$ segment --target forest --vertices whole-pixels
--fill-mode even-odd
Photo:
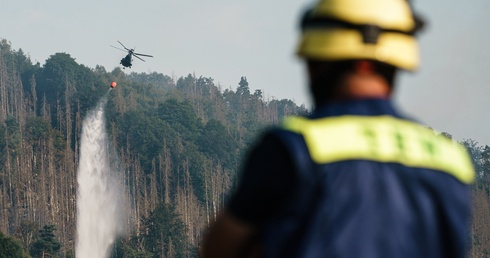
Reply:
[[[241,161],[262,130],[279,122],[284,116],[309,113],[308,109],[287,99],[265,98],[261,89],[252,91],[246,77],[237,78],[236,89],[224,88],[211,78],[189,74],[184,77],[174,78],[158,73],[129,73],[118,68],[108,71],[103,67],[90,68],[78,63],[68,53],[54,53],[42,64],[32,62],[22,49],[14,50],[6,39],[0,40],[0,257],[75,257],[77,209],[77,170],[79,166],[80,136],[83,118],[109,90],[106,108],[106,128],[111,146],[121,162],[121,175],[124,194],[130,207],[126,230],[113,245],[111,257],[196,257],[203,231],[208,224],[213,221],[237,183]],[[490,257],[490,148],[468,138],[460,142],[470,151],[477,173],[477,181],[473,187],[474,208],[472,230],[468,234],[468,243],[472,243],[469,257]],[[108,88],[113,80],[119,85],[113,89]]]

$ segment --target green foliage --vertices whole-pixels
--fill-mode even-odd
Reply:
[[[237,86],[236,94],[240,96],[244,96],[246,97],[250,95],[249,84],[246,78],[247,77],[241,77],[239,84],[238,88]]]
[[[44,209],[33,211],[31,207],[25,206],[26,200],[12,199],[35,195],[34,191],[57,194],[45,198],[74,198],[73,187],[62,188],[73,184],[73,173],[65,173],[76,165],[81,123],[87,111],[95,106],[105,93],[108,97],[106,115],[110,142],[116,153],[120,153],[126,173],[125,183],[132,203],[139,208],[137,218],[147,214],[165,194],[168,205],[160,204],[145,222],[148,232],[117,242],[115,257],[159,257],[159,254],[187,256],[194,256],[196,248],[189,245],[189,238],[195,238],[196,234],[188,234],[187,230],[197,231],[195,228],[187,229],[175,210],[178,198],[196,199],[196,213],[208,212],[199,207],[210,207],[210,202],[222,203],[222,199],[210,200],[209,190],[211,186],[218,196],[223,196],[233,182],[242,152],[252,141],[254,135],[266,125],[277,122],[282,115],[294,114],[301,109],[288,100],[264,101],[262,90],[257,90],[252,94],[246,76],[241,77],[235,93],[231,88],[224,91],[210,78],[190,74],[175,81],[169,76],[158,73],[132,73],[127,75],[119,67],[110,72],[100,65],[92,69],[79,64],[68,53],[57,53],[49,57],[43,66],[32,63],[22,50],[14,51],[6,40],[0,40],[0,71],[7,76],[3,81],[7,83],[7,92],[0,92],[4,100],[0,128],[0,186],[4,186],[7,179],[12,181],[11,194],[2,202],[12,204],[8,212],[12,214],[26,213],[37,218],[47,218]],[[40,230],[38,237],[31,234],[37,231],[36,225],[15,222],[11,225],[17,225],[16,237],[38,257],[44,252],[45,256],[56,254],[62,245],[54,237],[54,226],[47,226]],[[72,231],[73,216],[60,205],[60,214],[67,223],[52,222],[63,226],[62,242],[66,247],[64,256],[74,255],[66,252],[74,248],[65,244]],[[19,178],[42,174],[47,168],[52,169],[60,183],[60,187],[32,180],[25,182],[16,182]],[[215,177],[226,179],[226,183],[216,182],[212,187],[209,179],[217,171],[225,174]],[[12,161],[10,179],[2,170],[9,157]],[[108,85],[112,81],[119,83],[117,88],[109,90]],[[186,221],[191,226],[203,225],[201,221]],[[40,191],[48,186],[57,188],[52,191]],[[164,233],[172,237],[161,238]],[[150,204],[141,204],[142,199]],[[12,81],[15,88],[9,88]]]
[[[127,76],[128,79],[134,82],[145,83],[151,84],[157,87],[169,88],[175,86],[175,85],[171,77],[159,73],[153,72],[149,74],[143,73],[137,73],[133,72]]]
[[[41,80],[42,78],[41,84],[39,88],[39,97],[41,100],[44,94],[50,103],[56,103],[57,100],[64,100],[64,95],[66,90],[70,91],[73,90],[74,85],[72,84],[68,85],[69,79],[73,79],[75,75],[78,65],[75,61],[69,54],[65,53],[57,53],[49,57],[44,65],[40,75]]]
[[[5,63],[10,64],[3,67],[10,73],[14,72],[21,75],[22,79],[30,77],[35,70],[39,68],[39,64],[32,65],[31,61],[29,57],[25,55],[24,51],[22,49],[16,50],[18,51],[12,49],[10,43],[5,39],[0,39],[0,54]]]
[[[37,223],[30,221],[22,221],[18,227],[16,229],[14,236],[19,239],[22,243],[23,247],[27,250],[32,243],[33,243],[35,237],[36,237],[38,230],[39,232],[39,227]]]
[[[61,245],[55,236],[54,232],[56,229],[55,225],[45,225],[38,233],[38,239],[31,245],[30,250],[31,257],[35,258],[56,257],[56,255],[60,249]]]
[[[206,124],[197,142],[201,151],[207,156],[211,158],[214,162],[222,164],[225,168],[232,170],[236,168],[237,164],[237,160],[239,148],[239,144],[238,143],[227,130],[223,124],[217,120],[211,119]]]
[[[27,253],[23,248],[21,242],[13,238],[5,236],[1,231],[0,233],[0,258],[27,258],[31,257]]]
[[[1,39],[0,42],[0,53],[2,54],[7,53],[11,53],[12,51],[10,42],[9,42],[5,39]]]
[[[41,141],[45,141],[49,139],[51,137],[52,131],[51,125],[46,121],[40,117],[32,117],[27,120],[26,125],[25,135],[25,139],[30,142],[33,143]]]
[[[9,115],[5,121],[6,129],[5,133],[6,147],[11,156],[14,157],[18,155],[20,155],[21,149],[21,141],[20,126],[14,117],[10,116]]]
[[[74,250],[71,249],[67,251],[64,258],[75,258]]]
[[[173,129],[187,137],[190,140],[195,140],[200,132],[202,125],[201,121],[198,118],[192,106],[188,101],[184,101],[180,102],[174,99],[168,99],[163,103],[159,105],[158,110],[158,117],[163,120],[170,124]]]
[[[154,257],[154,254],[146,250],[141,241],[144,241],[144,237],[137,237],[135,236],[128,239],[121,238],[117,240],[114,246],[112,251],[111,258],[150,258]]]
[[[53,118],[52,125],[56,128],[58,123],[56,113],[63,112],[68,108],[76,111],[79,107],[82,111],[82,115],[90,108],[94,106],[106,88],[101,80],[99,80],[94,72],[85,66],[77,64],[74,58],[66,53],[57,53],[49,57],[41,70],[40,68],[36,75],[39,82],[37,86],[37,98],[40,100],[46,99],[47,103],[39,101],[37,109],[42,111],[42,105],[48,104],[51,105],[51,117]]]
[[[152,211],[149,217],[145,222],[148,232],[146,236],[146,242],[147,250],[151,251],[154,255],[153,257],[172,257],[179,258],[188,257],[191,250],[191,248],[186,236],[186,228],[184,223],[180,218],[176,211],[174,206],[160,203],[154,211]]]
[[[482,173],[478,171],[482,171],[482,162],[481,158],[482,148],[483,147],[479,146],[477,142],[473,140],[464,140],[461,144],[465,147],[469,154],[472,161],[474,167],[477,172],[477,180],[481,180],[481,177]]]
[[[195,89],[196,83],[194,75],[188,74],[188,76],[184,78],[182,77],[178,79],[176,84],[176,88],[184,92],[191,92]]]
[[[131,146],[131,150],[138,154],[138,157],[145,170],[150,171],[152,159],[156,157],[163,147],[163,142],[161,138],[162,134],[161,131],[165,129],[165,125],[159,121],[154,119],[150,116],[139,110],[132,110],[126,113],[125,113],[122,120],[117,121],[122,129],[121,141],[124,142],[125,138],[130,140]]]

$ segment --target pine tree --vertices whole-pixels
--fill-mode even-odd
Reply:
[[[33,243],[31,247],[30,252],[33,258],[40,258],[53,257],[61,249],[61,245],[56,238],[54,232],[57,228],[53,225],[45,225],[39,232],[39,238]]]

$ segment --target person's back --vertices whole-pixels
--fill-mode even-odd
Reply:
[[[250,153],[243,169],[240,184],[222,213],[206,235],[201,252],[204,257],[244,257],[249,254],[257,254],[261,257],[350,257],[382,258],[413,257],[464,257],[469,228],[471,206],[470,185],[474,179],[472,164],[465,150],[456,143],[400,114],[391,101],[397,69],[413,71],[418,67],[418,51],[414,35],[421,24],[405,0],[322,0],[301,19],[302,37],[297,54],[306,60],[310,88],[316,107],[312,114],[304,117],[289,117],[280,126],[266,132]]]
[[[264,257],[448,257],[464,257],[467,234],[467,224],[470,218],[470,193],[467,183],[472,181],[472,167],[460,146],[441,135],[437,136],[433,131],[401,117],[392,107],[390,101],[379,99],[364,99],[326,105],[317,111],[309,118],[291,118],[285,121],[283,127],[268,134],[264,142],[277,141],[276,149],[286,148],[291,154],[295,180],[290,189],[296,189],[272,216],[261,222],[264,227],[262,232]],[[232,205],[240,205],[246,201],[232,201],[231,210],[241,210]]]

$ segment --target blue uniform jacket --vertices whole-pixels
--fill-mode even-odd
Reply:
[[[346,257],[383,258],[464,257],[468,240],[471,211],[470,187],[474,174],[469,157],[459,145],[399,115],[388,100],[359,100],[328,105],[318,109],[309,118],[296,118],[287,120],[283,126],[268,131],[250,154],[243,170],[242,179],[228,206],[232,213],[239,218],[255,225],[260,229],[260,241],[263,257]]]

